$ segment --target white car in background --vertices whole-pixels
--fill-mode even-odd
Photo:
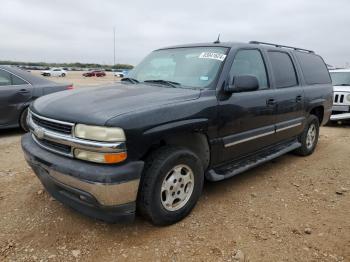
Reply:
[[[350,120],[350,69],[336,69],[329,71],[332,79],[334,98],[333,103],[332,114],[330,120],[333,121]]]
[[[123,78],[127,75],[130,70],[124,69],[116,69],[114,72],[114,76],[120,77]]]
[[[68,74],[67,73],[64,69],[60,68],[50,68],[52,69],[48,70],[41,71],[41,75],[44,76],[49,76],[64,77]]]

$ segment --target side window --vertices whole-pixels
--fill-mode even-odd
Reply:
[[[12,84],[15,85],[23,85],[28,83],[18,77],[14,75],[12,75]]]
[[[1,70],[0,71],[0,86],[5,86],[12,85],[11,76],[11,74],[5,71]]]
[[[328,70],[324,62],[320,56],[313,54],[308,53],[296,52],[296,56],[298,57],[300,64],[306,83],[310,85],[317,84],[330,84],[331,80],[329,76]]]
[[[261,53],[257,50],[242,50],[237,53],[235,57],[230,71],[230,75],[231,79],[236,76],[241,75],[252,75],[258,78],[259,85],[259,89],[264,89],[268,88],[268,85],[266,69]]]
[[[292,61],[290,57],[287,53],[275,51],[269,51],[269,56],[273,71],[275,79],[275,83],[277,88],[283,88],[290,87],[298,85],[298,83],[295,69]]]

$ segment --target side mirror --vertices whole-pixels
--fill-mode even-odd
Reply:
[[[259,84],[258,80],[255,76],[249,75],[240,75],[234,77],[233,80],[232,84],[227,86],[225,89],[226,92],[232,93],[239,92],[243,92],[254,91],[259,89]]]

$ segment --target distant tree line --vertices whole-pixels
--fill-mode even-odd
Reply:
[[[7,61],[1,61],[0,59],[0,64],[5,65],[11,65],[29,67],[36,67],[34,66],[41,67],[53,67],[74,68],[94,68],[99,69],[97,68],[110,69],[132,69],[134,65],[124,64],[108,65],[92,63],[81,63],[77,62],[73,63],[55,63],[35,62],[27,62]]]

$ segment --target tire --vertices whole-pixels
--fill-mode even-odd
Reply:
[[[318,117],[314,115],[310,115],[308,119],[307,118],[307,123],[303,132],[298,138],[299,142],[303,145],[301,147],[295,150],[295,153],[301,156],[307,156],[312,154],[316,148],[319,136],[319,121]]]
[[[204,174],[202,164],[199,158],[191,151],[185,148],[170,146],[166,146],[154,152],[146,161],[144,171],[141,179],[138,196],[137,205],[138,210],[145,218],[150,220],[153,224],[161,226],[173,224],[181,220],[189,214],[197,202],[201,194],[204,180]],[[182,201],[179,197],[183,197]]]
[[[48,72],[47,77],[50,77],[52,75],[49,73]]]
[[[64,77],[67,75],[64,73],[63,72],[61,76]]]
[[[24,109],[26,110],[23,110],[22,114],[21,114],[19,122],[20,126],[20,127],[23,131],[28,132],[29,130],[29,126],[28,128],[27,122],[28,108]]]

